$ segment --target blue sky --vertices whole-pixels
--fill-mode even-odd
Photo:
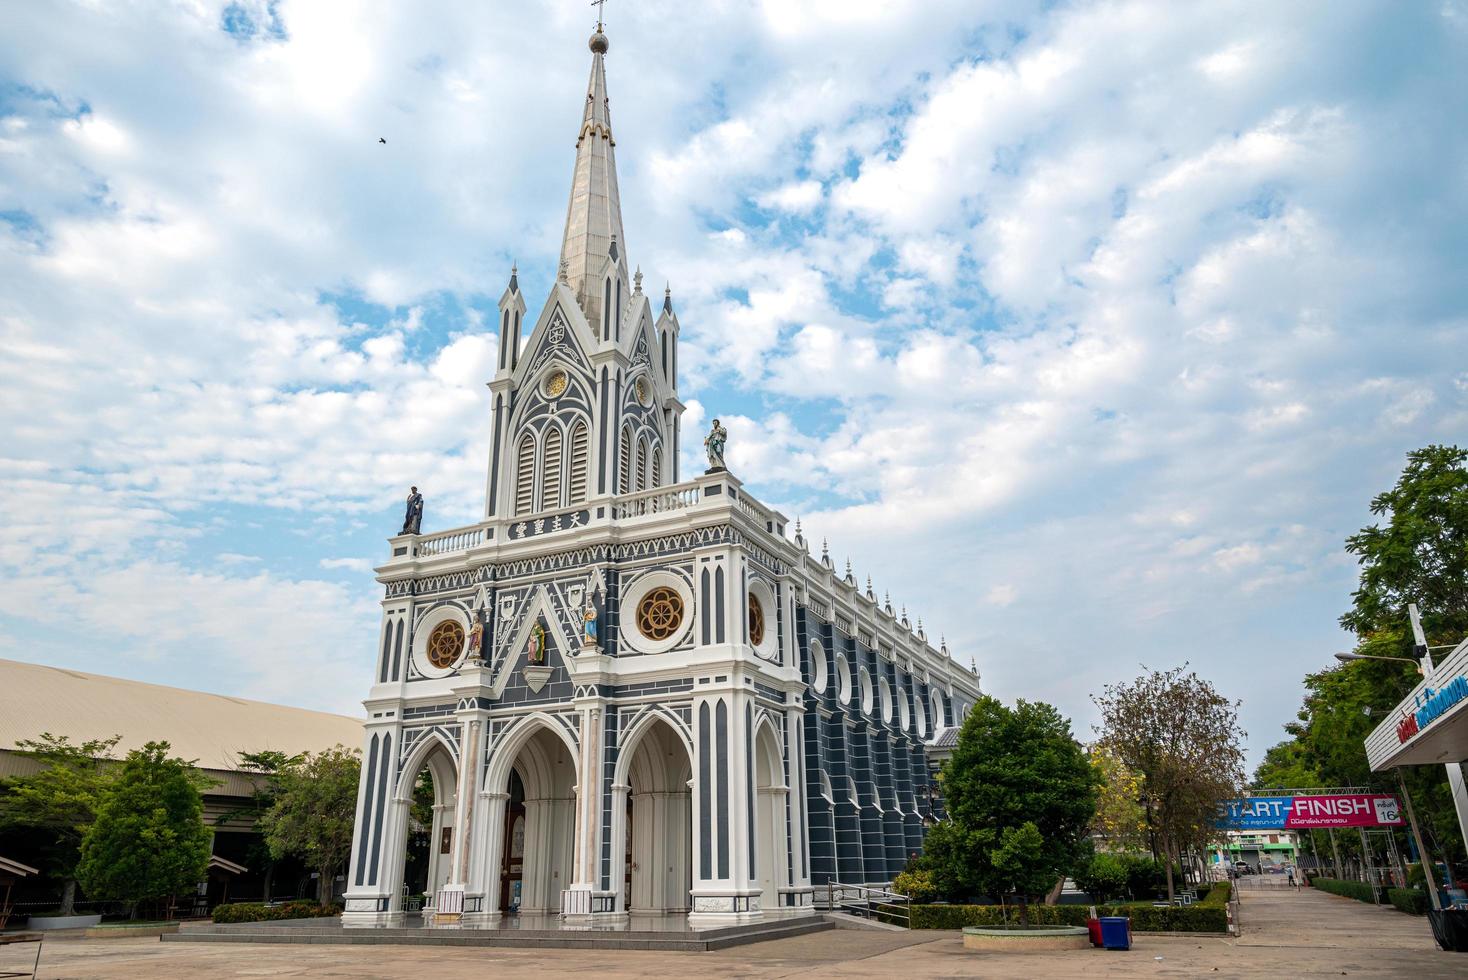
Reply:
[[[1186,660],[1240,701],[1255,759],[1298,707],[1303,673],[1330,664],[1356,571],[1340,546],[1414,447],[1468,433],[1468,76],[1468,4],[809,2],[612,2],[608,70],[629,253],[655,290],[670,281],[683,326],[687,432],[725,418],[733,471],[940,635],[995,695],[1055,701],[1087,735],[1102,684]],[[0,471],[10,508],[0,535],[0,656],[349,712],[365,691],[378,621],[370,565],[382,560],[408,482],[425,488],[429,530],[472,521],[481,506],[495,340],[483,327],[514,261],[536,309],[554,271],[589,56],[584,3],[10,3],[0,8],[0,397]]]

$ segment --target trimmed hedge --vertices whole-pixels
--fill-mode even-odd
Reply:
[[[1424,916],[1430,907],[1429,897],[1424,890],[1413,888],[1389,888],[1387,892],[1387,896],[1392,905],[1399,910],[1405,913]]]
[[[1371,885],[1362,882],[1319,877],[1312,882],[1313,886],[1323,891],[1369,903],[1375,903],[1375,896]]]
[[[341,914],[342,908],[337,905],[322,906],[313,901],[294,901],[275,905],[267,905],[259,903],[242,903],[222,904],[214,907],[211,920],[216,923],[239,923],[337,916]]]
[[[1130,917],[1132,930],[1139,932],[1227,932],[1227,888],[1214,887],[1206,900],[1189,906],[1157,908],[1147,905],[1097,906],[1098,915]],[[1002,925],[1006,920],[1004,907],[989,905],[914,905],[911,909],[911,929],[957,929],[967,926],[985,926]],[[1088,917],[1088,907],[1080,905],[1033,905],[1028,908],[1031,924],[1084,926]],[[1007,909],[1009,922],[1017,921],[1018,909],[1012,906]]]

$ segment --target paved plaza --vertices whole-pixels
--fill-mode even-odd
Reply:
[[[496,973],[540,977],[813,977],[822,976],[904,978],[1070,976],[1105,977],[1282,977],[1317,976],[1459,978],[1468,975],[1468,956],[1439,952],[1423,919],[1306,889],[1270,890],[1244,893],[1245,934],[1239,939],[1140,936],[1131,953],[1093,951],[1022,955],[965,952],[956,933],[902,933],[837,930],[710,953],[665,953],[600,950],[537,950],[319,946],[162,944],[154,940],[89,941],[64,937],[47,943],[39,975],[47,980],[157,980],[206,977],[329,977],[416,980],[428,974],[439,980],[482,978],[491,965]]]

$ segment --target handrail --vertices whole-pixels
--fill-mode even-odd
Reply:
[[[911,897],[881,888],[828,881],[826,885],[826,907],[828,911],[840,910],[869,919],[875,919],[911,929]]]

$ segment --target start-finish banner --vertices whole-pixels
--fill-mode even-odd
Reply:
[[[1381,794],[1333,795],[1282,797],[1257,797],[1225,801],[1220,808],[1219,827],[1236,830],[1283,829],[1311,829],[1388,826],[1399,826],[1404,823],[1396,796]]]
[[[1363,794],[1327,796],[1296,796],[1285,824],[1286,829],[1312,829],[1340,827],[1401,826],[1404,822],[1397,797],[1388,795]]]

